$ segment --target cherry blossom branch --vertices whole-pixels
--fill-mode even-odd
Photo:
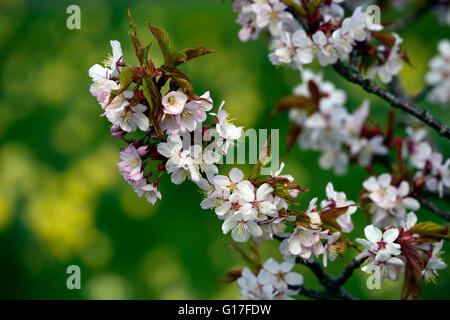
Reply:
[[[442,218],[450,222],[450,212],[448,212],[438,207],[432,202],[423,197],[420,196],[416,194],[414,196],[420,203],[423,207],[434,213],[435,213]]]
[[[403,29],[408,26],[416,22],[426,14],[438,1],[434,0],[426,0],[413,11],[413,12],[399,20],[394,24],[393,29],[397,31]]]
[[[432,128],[442,136],[450,140],[450,128],[433,117],[428,111],[419,109],[410,103],[387,90],[379,86],[373,81],[363,76],[353,67],[339,61],[332,66],[339,74],[350,82],[354,83],[362,87],[366,92],[374,94],[386,101],[393,107],[404,111]]]
[[[320,300],[326,300],[336,298],[340,298],[344,300],[359,300],[358,298],[354,297],[349,294],[344,289],[340,288],[340,289],[337,293],[331,292],[327,290],[322,291],[314,290],[306,288],[302,285],[300,286],[290,286],[289,288],[293,290],[298,290],[298,295],[303,295],[309,298]]]

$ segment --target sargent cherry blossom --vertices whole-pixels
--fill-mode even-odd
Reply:
[[[240,138],[242,134],[243,127],[236,127],[231,121],[228,117],[228,113],[222,109],[224,101],[220,106],[217,114],[210,113],[216,117],[218,121],[216,125],[216,130],[218,134],[218,139],[216,139],[216,144],[225,155],[230,146],[234,144],[234,142]]]
[[[347,233],[353,231],[353,224],[351,218],[351,216],[357,209],[355,202],[347,200],[347,195],[343,192],[338,192],[334,190],[333,183],[329,182],[326,187],[327,200],[323,200],[321,203],[322,210],[324,208],[337,208],[348,207],[347,211],[342,215],[339,216],[336,220],[342,229],[343,232]]]
[[[179,164],[181,159],[180,154],[183,147],[182,141],[180,136],[176,134],[172,135],[169,135],[166,142],[161,143],[157,145],[157,149],[158,153],[165,157],[169,159],[168,162],[173,164],[176,166]]]
[[[398,34],[394,33],[395,41],[395,45],[391,48],[387,48],[382,45],[378,49],[380,53],[379,61],[371,66],[368,72],[368,78],[374,78],[377,74],[381,81],[385,83],[390,83],[393,77],[401,71],[403,67],[403,61],[400,55],[400,46],[403,41]]]
[[[120,152],[120,158],[123,160],[117,164],[119,170],[122,175],[130,184],[135,185],[139,184],[143,180],[142,162],[140,157],[135,147],[130,144],[124,150]]]
[[[116,40],[111,40],[110,42],[112,49],[112,55],[108,55],[104,62],[105,67],[109,68],[112,71],[111,76],[116,76],[120,73],[121,69],[121,66],[119,65],[122,61],[123,57],[123,53],[122,51],[120,42]]]
[[[187,101],[187,97],[184,93],[177,91],[172,91],[168,93],[162,98],[162,103],[164,107],[164,113],[169,114],[175,115],[179,115],[183,110]]]
[[[369,191],[369,198],[375,203],[379,206],[385,209],[393,208],[396,204],[397,190],[394,186],[391,185],[391,175],[387,173],[384,173],[377,178],[371,177],[363,182],[363,187]]]
[[[272,35],[277,35],[281,28],[281,23],[290,23],[294,21],[292,14],[286,11],[287,6],[277,0],[273,0],[268,3],[257,3],[252,5],[252,8],[256,14],[256,26],[261,29],[268,26],[270,31]]]
[[[221,175],[217,175],[213,178],[213,182],[215,187],[218,192],[226,192],[229,194],[238,193],[242,195],[242,196],[250,201],[252,198],[251,194],[253,193],[254,188],[252,184],[248,181],[244,179],[244,174],[240,169],[236,168],[232,168],[229,173],[229,177]]]
[[[411,127],[407,127],[406,130],[408,137],[404,141],[402,148],[402,153],[403,157],[409,161],[411,165],[418,169],[422,169],[425,165],[426,161],[431,155],[432,151],[431,147],[427,141],[425,141],[427,136],[427,132],[425,128],[420,128],[415,130]]]
[[[384,137],[380,135],[379,136],[375,136],[369,139],[364,138],[356,139],[352,140],[351,150],[351,154],[357,156],[358,160],[358,164],[362,166],[368,166],[371,162],[374,155],[384,155],[388,153],[388,148],[384,144]]]
[[[339,246],[336,242],[340,237],[340,232],[336,231],[328,238],[326,243],[325,245],[325,249],[323,253],[323,264],[326,268],[327,266],[328,260],[333,261],[337,258],[338,254]]]
[[[148,108],[142,104],[138,104],[134,106],[130,105],[126,106],[121,109],[114,112],[106,113],[108,118],[114,125],[118,125],[123,131],[130,132],[135,132],[137,128],[143,131],[147,131],[150,125],[148,117],[144,113]]]
[[[223,234],[227,234],[231,229],[232,233],[231,234],[234,241],[239,242],[246,242],[252,236],[258,237],[262,235],[262,230],[256,222],[256,216],[252,213],[245,214],[240,211],[238,211],[224,220],[222,227]]]
[[[264,271],[270,273],[273,277],[271,282],[274,287],[280,290],[286,290],[289,285],[294,286],[298,286],[303,284],[303,277],[299,274],[291,271],[295,265],[295,261],[285,261],[280,264],[271,258],[264,263],[263,267]]]
[[[445,106],[450,106],[450,41],[447,39],[443,39],[438,43],[438,47],[439,55],[432,58],[429,63],[429,70],[425,77],[427,84],[433,88],[428,95],[428,99],[433,102],[441,103]]]
[[[364,251],[357,256],[357,260],[368,256],[370,261],[379,261],[383,262],[388,260],[392,256],[397,256],[401,254],[400,248],[400,244],[394,242],[397,238],[399,234],[399,230],[395,228],[391,228],[385,231],[384,233],[379,229],[373,225],[365,226],[364,232],[367,239],[368,240],[359,238],[355,240],[365,247]]]
[[[156,203],[157,199],[161,199],[161,194],[156,184],[152,183],[146,183],[143,179],[139,184],[134,186],[134,189],[139,197],[143,196],[144,195],[148,202],[149,202],[154,205]]]
[[[426,282],[430,282],[431,281],[435,283],[435,280],[438,275],[437,270],[446,269],[447,265],[440,257],[441,251],[443,244],[443,240],[433,244],[433,248],[431,254],[427,263],[423,271],[422,272],[422,277],[424,278]]]
[[[423,172],[418,173],[419,176],[424,175],[426,187],[433,192],[438,192],[439,196],[442,197],[444,193],[444,188],[450,188],[450,171],[449,167],[450,163],[450,158],[443,162],[443,155],[434,151],[426,162]]]
[[[248,215],[255,216],[260,220],[264,220],[268,216],[276,217],[277,211],[276,206],[270,201],[272,200],[271,193],[273,192],[273,188],[268,184],[264,182],[256,191],[256,195],[253,189],[246,188],[241,191],[242,196],[246,201],[242,206],[241,211]]]

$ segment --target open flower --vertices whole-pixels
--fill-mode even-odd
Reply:
[[[275,217],[277,213],[276,206],[270,201],[272,200],[271,193],[273,192],[273,188],[268,184],[264,182],[256,191],[256,195],[253,189],[246,188],[241,191],[241,195],[246,202],[242,206],[241,211],[248,215],[252,215],[256,216],[260,220],[265,220],[267,216]]]
[[[232,233],[231,234],[234,241],[239,242],[246,242],[252,236],[258,237],[262,235],[262,230],[256,222],[256,216],[252,214],[245,214],[238,210],[236,213],[228,217],[224,222],[222,226],[222,230],[224,234],[227,234],[231,229]]]
[[[177,91],[172,91],[168,93],[162,98],[162,103],[164,107],[164,113],[169,114],[177,115],[180,114],[183,110],[187,101],[187,97],[184,93]]]
[[[120,158],[123,160],[117,164],[119,170],[122,175],[130,184],[135,185],[139,184],[143,180],[142,162],[140,157],[135,147],[130,144],[124,150],[120,152]]]

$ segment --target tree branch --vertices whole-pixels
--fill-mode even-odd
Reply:
[[[425,0],[416,8],[415,8],[413,12],[399,20],[394,24],[393,28],[394,32],[405,28],[416,22],[426,14],[437,2],[438,1],[432,0]]]
[[[367,259],[356,260],[355,258],[343,271],[343,272],[336,277],[333,277],[326,273],[320,263],[314,261],[310,263],[298,257],[295,262],[302,264],[306,266],[315,274],[319,281],[327,290],[328,296],[322,299],[333,298],[338,298],[350,300],[354,300],[358,299],[350,294],[342,287],[345,283],[351,276],[354,270],[359,268],[365,261]]]
[[[332,66],[339,74],[349,81],[362,87],[365,91],[376,95],[389,103],[393,107],[404,111],[432,128],[445,138],[450,139],[450,129],[439,121],[432,117],[429,111],[419,109],[404,99],[397,96],[385,89],[379,86],[373,81],[364,77],[353,67],[339,61]]]
[[[421,205],[422,206],[430,211],[435,213],[442,218],[450,222],[450,212],[446,212],[446,211],[438,207],[432,202],[423,197],[421,197],[417,194],[413,194],[414,198],[418,200]]]
[[[298,290],[298,294],[303,295],[305,296],[313,299],[324,300],[336,298],[340,298],[346,300],[358,300],[358,299],[350,295],[344,291],[345,293],[341,292],[337,294],[333,294],[332,292],[326,290],[322,291],[314,290],[306,288],[302,285],[303,286],[289,286],[290,289],[294,290]]]

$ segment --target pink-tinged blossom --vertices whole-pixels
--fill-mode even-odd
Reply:
[[[406,130],[408,137],[404,140],[402,148],[402,156],[409,161],[412,166],[418,169],[423,169],[428,158],[430,158],[432,151],[431,147],[427,141],[425,141],[427,136],[427,132],[425,128],[420,128],[415,130],[411,127],[407,127]]]
[[[450,41],[447,39],[443,39],[438,43],[438,47],[439,55],[432,58],[429,63],[429,70],[425,77],[427,84],[431,87],[431,91],[428,95],[428,99],[433,102],[439,103],[446,107],[450,106]],[[447,11],[450,13],[450,10]]]
[[[144,196],[147,200],[150,203],[154,205],[156,203],[157,199],[161,199],[161,194],[156,184],[152,183],[148,183],[144,180],[143,180],[137,185],[133,186],[134,189],[138,196],[140,197]]]
[[[425,184],[429,191],[436,192],[438,193],[440,197],[443,197],[444,192],[444,188],[450,188],[450,171],[449,167],[450,163],[450,159],[447,159],[444,163],[443,155],[437,152],[433,152],[427,160],[424,169],[416,175],[416,177],[423,176],[425,180]]]
[[[187,97],[184,93],[177,91],[172,91],[168,93],[162,98],[162,104],[164,107],[163,111],[165,114],[178,115],[182,112],[184,108],[187,101]]]
[[[238,211],[224,220],[222,227],[223,234],[227,234],[230,230],[233,240],[237,242],[247,242],[251,236],[258,237],[262,235],[262,230],[256,222],[256,217],[253,213],[249,213],[245,214],[242,211]]]
[[[347,200],[347,195],[343,192],[338,192],[334,190],[333,183],[329,182],[326,187],[326,191],[327,199],[322,201],[321,206],[322,210],[327,209],[341,208],[348,207],[347,211],[336,219],[337,222],[340,226],[343,232],[347,233],[353,231],[353,224],[351,218],[351,216],[357,209],[355,202]]]
[[[135,185],[139,184],[143,178],[142,161],[135,147],[130,144],[124,150],[120,152],[120,157],[122,161],[117,164],[122,175],[130,184]]]

